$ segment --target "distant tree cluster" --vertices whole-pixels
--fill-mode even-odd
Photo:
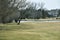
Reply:
[[[28,19],[37,19],[44,18],[48,17],[48,11],[43,8],[43,4],[41,5],[39,9],[37,9],[37,5],[40,6],[38,4],[34,3],[29,3],[26,9],[25,10],[21,10],[22,14],[21,12],[22,16],[23,17],[24,17]],[[41,8],[42,8],[42,9],[41,10]]]

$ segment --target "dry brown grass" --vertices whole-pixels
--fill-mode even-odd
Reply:
[[[0,40],[60,40],[60,22],[24,22],[26,23],[21,23],[21,25],[17,25],[12,23],[13,24],[3,24],[5,25],[1,24],[0,25],[1,26],[4,28],[9,29],[11,30],[0,30]]]

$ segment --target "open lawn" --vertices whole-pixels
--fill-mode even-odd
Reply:
[[[0,40],[60,40],[60,22],[27,22],[23,23],[19,24],[21,25],[16,25],[15,23],[5,24],[0,24]]]

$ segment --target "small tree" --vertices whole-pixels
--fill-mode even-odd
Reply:
[[[42,10],[42,18],[44,19],[48,16],[48,12],[46,10]]]
[[[46,18],[48,16],[48,12],[46,11],[44,7],[45,3],[41,2],[43,3],[39,3],[38,5],[39,7],[38,11],[40,11],[40,17],[42,18]]]
[[[60,15],[60,10],[58,10],[58,14],[57,17],[59,17]]]

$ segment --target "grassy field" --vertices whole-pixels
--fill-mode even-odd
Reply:
[[[19,25],[14,24],[16,23],[6,24],[0,24],[0,40],[60,40],[60,23],[58,22],[24,22],[26,23],[22,23]]]

